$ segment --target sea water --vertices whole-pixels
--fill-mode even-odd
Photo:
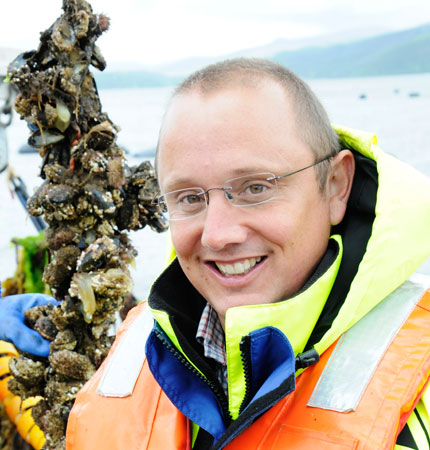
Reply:
[[[325,106],[333,123],[369,131],[378,135],[378,143],[385,151],[407,162],[430,177],[430,74],[416,75],[345,79],[309,80],[310,84]],[[118,143],[127,149],[129,164],[134,165],[150,157],[133,157],[138,154],[148,154],[155,147],[164,110],[173,87],[109,90],[100,92],[103,109],[121,129],[118,135]],[[1,173],[0,180],[0,280],[13,275],[16,265],[15,250],[10,244],[12,237],[23,237],[36,234],[35,229],[18,200],[11,197],[6,180],[6,173]],[[152,283],[163,268],[166,255],[167,233],[159,234],[147,228],[129,234],[139,254],[136,260],[136,268],[132,273],[135,285],[134,292],[140,300],[145,298]],[[22,154],[17,151],[28,139],[28,130],[24,122],[15,117],[12,124],[7,130],[9,146],[9,164],[25,182],[30,195],[41,182],[38,176],[41,159],[37,153]],[[430,273],[430,262],[422,267],[425,272]]]

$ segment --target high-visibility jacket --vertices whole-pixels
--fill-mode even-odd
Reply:
[[[336,356],[340,355],[341,363],[345,360],[342,352],[349,356],[353,364],[355,358],[354,345],[363,338],[366,328],[359,330],[351,347],[342,348],[342,338],[325,352],[318,363],[308,369],[298,377],[295,391],[281,400],[232,441],[219,442],[214,448],[225,448],[230,450],[249,449],[358,449],[362,450],[393,449],[398,435],[418,402],[430,379],[430,291],[427,291],[404,321],[400,329],[391,330],[393,335],[369,380],[364,383],[364,393],[360,392],[358,404],[354,406],[345,406],[346,412],[335,411],[338,394],[342,396],[342,390],[334,392],[324,392],[326,380],[337,376]],[[124,339],[130,326],[145,314],[146,304],[141,304],[131,312],[122,326],[111,352],[97,373],[80,391],[69,418],[66,439],[66,449],[148,449],[152,450],[169,449],[191,449],[190,422],[169,400],[156,382],[144,360],[131,395],[124,397],[103,396],[97,390],[105,376],[115,363],[114,359],[118,349],[131,343]],[[116,376],[119,384],[127,375],[116,368]],[[372,326],[372,319],[368,319],[367,327]],[[344,365],[347,374],[350,363]]]
[[[348,339],[356,324],[362,325],[381,304],[407,280],[430,255],[430,180],[379,149],[375,136],[346,129],[336,128],[343,146],[353,150],[356,161],[356,173],[344,220],[331,231],[340,238],[330,240],[326,253],[304,289],[291,298],[272,303],[261,299],[261,304],[237,306],[227,309],[225,335],[228,378],[228,398],[224,395],[208,360],[200,356],[201,348],[194,338],[200,316],[206,302],[187,280],[177,261],[172,263],[153,285],[148,302],[156,322],[156,329],[149,333],[146,358],[143,349],[144,338],[139,332],[147,327],[140,308],[133,312],[123,328],[107,361],[79,395],[71,413],[67,433],[67,449],[97,448],[168,449],[197,447],[213,435],[216,442],[215,447],[271,448],[275,444],[283,445],[283,436],[300,434],[308,440],[317,433],[321,442],[336,435],[339,449],[346,439],[346,449],[366,442],[359,430],[372,423],[356,421],[356,427],[346,422],[346,417],[360,417],[361,406],[374,399],[369,394],[372,384],[378,381],[394,388],[372,409],[379,414],[370,433],[382,426],[386,431],[386,445],[391,445],[428,379],[428,368],[424,363],[420,368],[414,359],[418,354],[422,363],[428,360],[428,319],[418,320],[410,330],[415,312],[405,326],[392,322],[393,315],[389,307],[382,322],[372,328],[377,331],[386,324],[394,326],[394,334],[402,328],[394,343],[377,345],[370,326],[358,339]],[[430,404],[430,389],[426,389],[398,438],[398,444],[422,450],[430,448],[428,408]],[[294,391],[294,357],[312,346],[324,357],[321,363],[298,376]],[[372,349],[388,348],[384,356],[369,364],[359,351],[361,347]],[[271,366],[282,352],[289,371]],[[259,333],[274,329],[272,343],[267,345]],[[292,427],[303,420],[308,428],[305,435]],[[324,359],[329,349],[342,334],[329,362]],[[405,333],[406,341],[399,352],[396,343]],[[242,338],[249,338],[250,345],[241,350]],[[309,311],[316,303],[321,302],[322,311]],[[326,371],[318,378],[318,370],[325,365]],[[309,398],[312,382],[319,381]],[[272,426],[266,435],[266,417]],[[259,350],[250,356],[250,347]],[[254,364],[249,372],[247,362]],[[338,421],[328,419],[342,416]],[[317,318],[315,326],[309,322]],[[328,428],[317,428],[321,423]]]

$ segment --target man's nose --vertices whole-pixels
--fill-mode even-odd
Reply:
[[[241,222],[241,208],[231,205],[227,199],[224,191],[210,191],[210,201],[208,201],[207,208],[205,212],[203,228],[201,240],[203,246],[215,250],[221,250],[227,246],[233,244],[239,244],[245,241],[248,233],[247,227]]]

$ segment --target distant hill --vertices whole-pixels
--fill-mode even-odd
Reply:
[[[388,32],[393,30],[382,30],[368,27],[370,28],[356,30],[352,30],[347,33],[343,32],[330,33],[323,35],[293,40],[282,38],[277,39],[268,44],[251,48],[247,48],[227,54],[217,56],[201,57],[195,57],[163,64],[154,68],[156,71],[168,74],[184,76],[202,67],[215,62],[231,58],[239,57],[262,58],[272,58],[279,53],[286,51],[295,51],[311,47],[326,47],[337,44],[341,42],[345,44],[362,39],[379,35],[383,32]]]
[[[301,49],[302,50],[280,52],[271,59],[283,64],[305,78],[321,78],[354,77],[387,75],[430,72],[430,23],[419,27],[404,31],[390,33],[346,44],[342,44],[321,48],[317,47]]]
[[[210,58],[205,58],[180,61],[159,68],[161,73],[140,70],[123,72],[117,71],[102,73],[95,73],[97,83],[100,88],[147,87],[175,85],[190,72],[210,63],[231,57],[244,56],[256,56],[265,57],[281,63],[305,78],[330,78],[375,76],[430,72],[430,23],[412,29],[384,34],[368,38],[350,41],[347,43],[330,45],[335,37],[331,35],[326,39],[321,39],[318,47],[315,40],[301,41],[302,46],[313,42],[314,46],[297,49],[298,42],[277,41],[270,45],[253,49],[247,49],[233,54]],[[277,46],[289,47],[289,51],[273,52]],[[176,76],[166,75],[169,71]]]
[[[256,56],[269,58],[283,64],[305,78],[321,78],[354,77],[387,75],[430,72],[430,23],[408,30],[388,33],[368,38],[354,39],[352,34],[348,37],[334,35],[297,41],[278,40],[268,45],[240,51],[233,54],[209,58],[195,58],[191,60],[178,61],[151,71],[147,70],[136,64],[136,70],[118,70],[118,65],[113,65],[113,69],[107,68],[105,72],[93,71],[99,89],[120,88],[157,87],[175,85],[189,73],[210,63],[228,58],[240,56]],[[0,69],[13,59],[18,52],[17,50],[0,48]],[[344,43],[334,43],[341,39]],[[130,62],[127,67],[134,67]]]

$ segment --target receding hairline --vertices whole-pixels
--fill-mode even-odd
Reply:
[[[203,98],[207,98],[224,92],[229,90],[246,89],[258,90],[268,84],[272,83],[280,87],[285,97],[286,102],[290,101],[295,127],[299,130],[297,119],[295,100],[291,93],[284,85],[281,80],[262,70],[246,69],[238,68],[227,73],[221,72],[218,77],[214,79],[209,76],[211,66],[208,66],[208,70],[204,69],[195,73],[197,74],[204,71],[206,75],[205,77],[194,80],[192,75],[181,83],[173,92],[167,104],[159,132],[159,137],[156,149],[155,160],[155,168],[158,169],[158,158],[160,150],[160,144],[162,137],[165,121],[174,103],[182,98],[193,95],[201,96]]]
[[[194,91],[198,92],[202,95],[208,94],[230,88],[242,87],[249,88],[258,88],[263,82],[272,80],[282,86],[282,78],[280,73],[279,77],[272,73],[257,67],[250,67],[238,65],[233,65],[227,69],[223,63],[218,63],[201,70],[192,75],[177,86],[172,95],[172,99],[179,95]],[[231,62],[228,59],[225,63]]]
[[[229,88],[247,87],[256,89],[271,81],[279,85],[285,94],[286,101],[290,101],[296,130],[301,140],[310,148],[316,160],[338,153],[340,149],[339,138],[332,128],[326,110],[306,82],[289,69],[277,63],[268,60],[256,58],[237,58],[215,63],[193,73],[177,86],[172,95],[166,109],[165,118],[175,99],[185,95],[193,93],[204,96],[223,91]],[[326,162],[316,167],[320,186],[323,189],[330,163]],[[161,127],[157,146],[155,163],[157,170],[160,141],[162,136],[164,119]]]
[[[268,60],[258,59],[236,58],[238,59],[227,60],[210,65],[192,74],[176,87],[167,106],[166,114],[175,99],[185,95],[194,93],[203,97],[207,97],[230,89],[257,89],[261,88],[268,83],[274,83],[281,87],[287,101],[291,101],[294,114],[296,117],[296,93],[294,87],[294,82],[305,83],[292,72],[282,66]],[[286,81],[286,75],[291,76],[291,80]]]

